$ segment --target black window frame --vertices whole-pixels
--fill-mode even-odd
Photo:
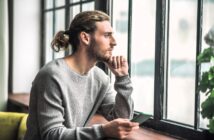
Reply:
[[[208,132],[208,130],[199,127],[200,115],[200,94],[197,89],[198,88],[198,84],[200,77],[200,66],[196,64],[195,71],[196,69],[195,78],[195,103],[194,126],[189,125],[173,121],[163,119],[166,114],[166,110],[164,110],[167,104],[164,98],[166,94],[164,90],[165,82],[168,82],[163,79],[166,79],[165,64],[168,63],[166,58],[168,51],[168,40],[169,24],[170,0],[156,0],[156,16],[155,49],[155,61],[154,92],[154,114],[153,118],[147,121],[143,125],[143,127],[151,128],[179,138],[199,140],[205,140],[212,139],[214,136]],[[202,44],[202,31],[203,19],[202,21],[203,15],[203,0],[197,0],[197,18],[196,41],[196,57],[201,52]],[[131,23],[132,17],[132,0],[129,0],[128,15],[128,55],[127,53],[129,65],[131,65],[131,40],[132,34],[131,36],[132,27]],[[129,73],[131,73],[131,66],[129,69]],[[113,14],[113,11],[109,12]],[[136,110],[136,114],[138,113]]]

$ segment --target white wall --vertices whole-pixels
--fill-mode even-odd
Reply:
[[[0,20],[1,18],[0,27],[0,111],[4,111],[6,108],[7,99],[8,95],[7,91],[8,85],[7,86],[8,76],[8,29],[8,22],[7,11],[7,0],[0,0]]]
[[[30,92],[31,84],[35,76],[39,69],[40,59],[40,5],[40,0],[14,0],[14,22],[13,26],[14,30],[13,55],[14,53],[13,60],[13,93],[27,92],[28,93]]]

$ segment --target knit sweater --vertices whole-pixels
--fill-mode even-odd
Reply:
[[[25,140],[94,140],[101,139],[105,137],[102,129],[101,124],[94,125],[90,127],[86,126],[88,122],[93,115],[98,112],[104,116],[108,120],[112,120],[116,118],[132,118],[133,114],[133,102],[131,98],[132,88],[129,76],[117,77],[114,84],[114,88],[111,86],[109,78],[102,70],[95,66],[85,75],[80,75],[71,70],[66,63],[64,59],[60,58],[53,61],[44,66],[39,72],[33,82],[30,96],[29,115],[27,122],[27,131],[25,136]]]

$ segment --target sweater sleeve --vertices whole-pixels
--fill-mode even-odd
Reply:
[[[40,135],[43,140],[48,140],[52,139],[53,140],[87,140],[85,139],[92,140],[96,139],[98,140],[103,138],[104,134],[103,134],[101,125],[94,125],[91,127],[79,127],[67,128],[64,124],[64,112],[63,101],[61,95],[61,87],[54,78],[49,76],[44,76],[43,80],[37,81],[36,85],[33,88],[32,94],[36,94],[36,100],[31,100],[32,102],[36,102],[37,108],[36,113],[37,111],[37,115],[38,127]]]
[[[133,89],[129,75],[121,77],[116,77],[115,81],[114,86],[114,90],[110,83],[110,81],[108,84],[105,96],[103,101],[98,111],[98,113],[100,113],[105,116],[107,120],[112,120],[118,118],[127,118],[131,119],[133,117],[134,111],[134,104],[132,99],[131,96]],[[115,92],[116,91],[116,94],[115,96]]]

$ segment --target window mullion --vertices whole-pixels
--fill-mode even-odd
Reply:
[[[46,14],[45,9],[45,1],[41,0],[40,3],[41,1],[41,12],[42,10],[41,15],[41,25],[40,23],[41,27],[41,30],[40,28],[41,32],[41,45],[40,43],[41,49],[40,47],[41,51],[41,55],[42,53],[40,60],[40,67],[42,67],[45,63],[45,57],[46,49],[43,48],[47,47],[45,45],[45,38],[44,40],[45,36],[45,32],[46,34],[45,28],[46,30],[45,24],[44,20],[45,22],[45,12]]]
[[[80,10],[82,13],[82,4],[83,6],[82,0],[80,0]]]
[[[196,42],[197,40],[196,45],[196,56],[198,56],[201,50],[202,34],[203,16],[202,18],[203,14],[203,0],[198,0],[197,15],[197,29]],[[194,124],[194,129],[198,129],[199,128],[200,114],[200,93],[197,89],[198,87],[198,82],[200,78],[200,69],[199,65],[196,64],[195,81],[195,92],[196,90],[195,99],[195,107]],[[197,60],[196,61],[197,63]]]
[[[127,53],[129,54],[127,54],[128,58],[127,56],[129,67],[130,65],[129,70],[129,74],[131,77],[131,45],[132,33],[131,35],[132,31],[132,0],[129,0],[128,15],[128,39],[127,37],[128,43],[127,41],[128,47],[127,45],[128,49]]]
[[[71,17],[70,12],[70,7],[69,6],[70,0],[65,0],[66,4],[64,5],[66,5],[65,12],[65,29],[66,31],[69,27],[70,22],[69,24],[70,20],[69,22],[70,18],[70,15]],[[70,53],[68,48],[65,52],[65,56],[70,54]]]
[[[155,44],[155,65],[154,88],[154,119],[157,121],[162,119],[163,117],[163,110],[164,84],[164,57],[165,51],[164,53],[165,42],[164,37],[165,33],[165,15],[164,11],[166,0],[156,0],[156,25]]]
[[[170,11],[170,0],[165,0],[165,11],[164,11],[166,18],[165,16],[164,22],[165,20],[165,26],[164,24],[165,28],[164,34],[165,33],[164,37],[165,35],[164,42],[165,40],[164,47],[165,45],[164,50],[164,67],[163,65],[164,69],[164,82],[163,80],[164,86],[163,96],[164,94],[163,99],[163,119],[167,118],[167,113],[168,107],[167,109],[168,99],[168,72],[169,68],[168,66],[169,54],[168,50],[169,46],[169,24],[170,26],[169,21],[170,21],[169,19],[170,15],[169,17]]]
[[[56,8],[55,10],[56,6],[56,0],[53,0],[53,29],[51,30],[53,30],[52,34],[53,33],[52,35],[54,38],[55,32],[56,18]],[[52,53],[52,61],[55,57],[55,54],[53,50]]]

